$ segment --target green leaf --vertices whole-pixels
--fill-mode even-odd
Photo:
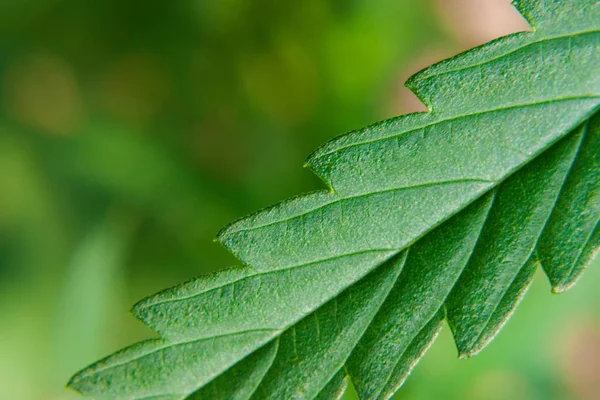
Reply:
[[[133,313],[162,337],[130,346],[78,373],[68,385],[95,399],[182,399],[339,398],[350,379],[362,399],[375,399],[392,397],[430,345],[447,318],[462,358],[478,353],[497,334],[527,290],[540,262],[557,292],[570,287],[593,258],[600,240],[599,168],[600,102],[600,3],[596,0],[523,0],[516,3],[535,31],[513,34],[430,67],[411,78],[407,84],[429,107],[431,112],[406,115],[336,138],[312,154],[306,163],[330,189],[296,197],[231,224],[219,234],[219,239],[245,266],[199,278],[146,299],[134,306]]]

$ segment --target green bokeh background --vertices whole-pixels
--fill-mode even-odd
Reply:
[[[63,388],[70,375],[100,357],[153,334],[126,312],[141,297],[198,275],[237,263],[213,238],[223,225],[261,207],[320,186],[319,180],[301,168],[304,158],[319,145],[339,134],[412,109],[414,102],[401,88],[401,81],[431,54],[449,55],[465,48],[433,0],[220,0],[144,1],[4,0],[0,6],[0,400],[58,400],[79,398]],[[483,354],[469,361],[458,361],[447,328],[397,397],[403,399],[599,399],[600,365],[600,265],[595,264],[576,288],[567,294],[551,297],[545,277],[541,275],[511,322]]]

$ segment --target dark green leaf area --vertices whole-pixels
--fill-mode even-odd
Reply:
[[[534,251],[559,195],[582,141],[582,133],[580,129],[538,158],[510,178],[497,189],[493,206],[472,257],[447,302],[448,318],[460,355],[464,357],[477,353],[491,340],[512,312],[532,281],[537,263]]]
[[[555,292],[562,292],[574,285],[594,256],[599,246],[600,236],[598,225],[600,218],[600,116],[596,116],[585,127],[585,137],[576,160],[573,165],[553,210],[552,215],[538,245],[538,257],[550,281]]]

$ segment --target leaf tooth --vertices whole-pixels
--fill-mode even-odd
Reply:
[[[468,344],[462,341],[457,341],[457,346],[458,354],[460,359],[466,359],[476,355],[484,349],[496,336],[508,321],[515,311],[518,305],[529,289],[533,281],[537,267],[540,264],[532,257],[517,275],[498,304],[492,315],[482,331],[474,342]]]
[[[425,69],[414,74],[410,77],[407,80],[403,85],[412,92],[425,106],[428,110],[430,112],[434,111],[435,104],[433,104],[431,97],[428,93],[430,93],[430,88],[428,88],[425,81],[421,80],[421,76],[428,68]]]
[[[598,0],[563,0],[559,1],[547,0],[513,0],[513,4],[526,19],[535,31],[543,32],[577,28],[578,24],[584,26],[591,25],[593,26],[600,16],[600,7],[598,7]]]
[[[585,135],[577,157],[571,169],[537,248],[537,252],[543,268],[552,286],[552,292],[557,293],[564,292],[574,285],[595,256],[599,246],[600,236],[598,225],[600,221],[600,114],[582,127]]]
[[[527,21],[532,28],[537,28],[538,24],[536,18],[535,5],[536,1],[526,0],[512,0],[512,4]]]
[[[87,396],[102,399],[136,399],[180,393],[187,394],[195,391],[199,387],[210,382],[258,348],[273,340],[275,335],[271,332],[248,332],[244,333],[175,343],[164,340],[149,340],[126,348],[83,370],[72,379],[69,386]]]
[[[187,300],[192,299],[210,291],[217,289],[223,286],[243,279],[256,274],[256,271],[252,268],[245,265],[240,267],[234,267],[198,277],[173,287],[164,290],[141,300],[133,306],[131,313],[145,323],[144,317],[147,310],[155,306],[162,304]]]
[[[597,224],[589,240],[579,254],[573,268],[569,274],[564,277],[566,278],[559,283],[553,283],[552,292],[556,294],[562,293],[572,288],[579,280],[585,270],[597,256],[600,249],[600,230]]]
[[[392,374],[395,379],[390,379],[376,399],[391,399],[402,386],[416,365],[430,348],[443,328],[443,323],[446,317],[446,312],[443,306],[436,315],[425,325],[403,353]]]

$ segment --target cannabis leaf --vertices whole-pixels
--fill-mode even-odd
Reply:
[[[478,353],[496,335],[529,287],[537,266],[542,266],[557,293],[573,285],[598,249],[600,210],[600,116],[595,116],[600,105],[600,2],[596,0],[521,0],[515,4],[532,25],[533,31],[511,35],[433,66],[412,77],[407,84],[432,111],[403,116],[335,139],[312,154],[306,164],[331,188],[288,200],[230,225],[219,234],[219,240],[241,260],[245,266],[202,277],[143,300],[134,307],[133,313],[162,337],[130,346],[78,373],[68,385],[84,394],[99,399],[325,399],[340,398],[349,376],[362,399],[376,399],[392,397],[434,339],[444,320],[448,321],[462,358]]]

